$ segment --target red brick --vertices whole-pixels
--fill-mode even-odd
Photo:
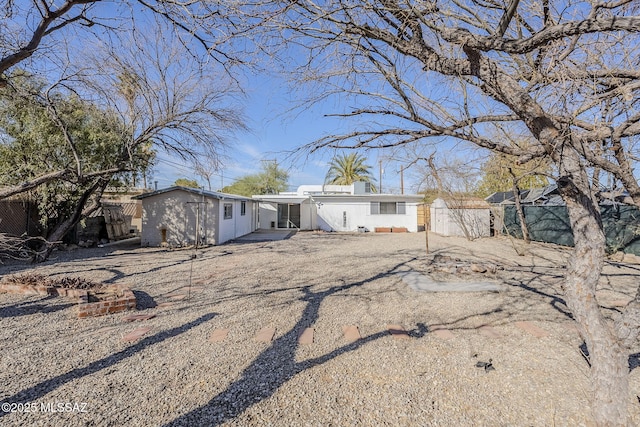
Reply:
[[[389,227],[375,227],[374,230],[377,233],[391,233],[392,229]]]

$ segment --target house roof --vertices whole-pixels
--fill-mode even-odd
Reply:
[[[505,191],[503,192],[496,192],[485,198],[484,200],[491,204],[508,204],[515,203],[515,199],[513,191]],[[522,190],[520,193],[521,199],[527,197],[530,190]]]
[[[202,189],[178,186],[170,187],[146,193],[133,197],[131,198],[139,200],[175,191],[183,191],[198,195],[203,195],[208,197],[222,200],[223,199],[227,199],[247,201],[253,201],[252,199],[247,197],[219,192],[210,191]]]
[[[483,199],[471,197],[459,199],[451,199],[447,200],[440,198],[435,199],[432,203],[432,206],[436,208],[461,209],[489,209],[490,207],[489,203]]]
[[[403,201],[418,202],[423,199],[423,195],[409,195],[387,194],[368,193],[366,194],[317,194],[304,196],[294,195],[285,195],[281,194],[277,195],[254,195],[253,198],[260,201],[268,202],[293,203],[298,204],[310,198],[313,200],[329,200],[374,201]]]
[[[558,198],[552,196],[558,195],[557,186],[556,184],[552,184],[545,187],[532,189],[529,192],[526,196],[522,198],[522,203],[527,204],[554,204],[558,202]]]

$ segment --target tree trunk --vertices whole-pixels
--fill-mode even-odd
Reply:
[[[567,302],[587,346],[591,368],[591,379],[593,391],[593,415],[597,426],[626,426],[628,418],[627,406],[629,377],[628,354],[603,315],[596,299],[596,290],[604,264],[605,240],[599,209],[590,189],[585,170],[580,168],[576,156],[567,155],[565,148],[560,171],[562,178],[558,180],[558,186],[567,206],[575,244],[574,252],[568,264],[564,288]]]
[[[523,235],[523,239],[526,243],[530,243],[530,237],[528,227],[526,223],[526,219],[524,213],[524,209],[520,201],[520,190],[517,183],[514,178],[513,185],[513,191],[515,202],[515,206],[520,223],[521,231]]]
[[[39,258],[35,261],[43,261],[47,259],[55,247],[64,237],[70,230],[78,224],[82,217],[87,215],[99,207],[99,200],[109,181],[109,178],[101,177],[90,187],[84,192],[78,201],[73,214],[55,226],[53,230],[47,237],[47,248],[39,253]],[[85,207],[87,203],[92,196],[96,199],[93,204],[86,208]]]

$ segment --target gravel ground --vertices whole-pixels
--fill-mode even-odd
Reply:
[[[0,412],[0,425],[87,426],[193,426],[197,425],[368,426],[574,426],[590,424],[588,367],[579,350],[580,340],[559,294],[564,262],[569,253],[563,248],[533,244],[519,257],[507,238],[481,239],[473,242],[430,235],[430,255],[424,253],[425,234],[350,234],[302,232],[284,241],[232,244],[200,250],[192,261],[193,250],[168,251],[155,248],[107,248],[57,253],[57,259],[33,267],[14,263],[0,266],[1,274],[32,271],[54,277],[66,275],[111,283],[129,283],[136,292],[143,312],[157,317],[128,324],[124,314],[77,320],[73,304],[65,299],[0,294],[0,399],[17,412]],[[411,290],[399,273],[428,271],[435,256],[460,264],[475,263],[503,267],[494,273],[457,275],[451,279],[493,281],[503,285],[502,292],[430,293]],[[598,295],[604,306],[632,297],[638,278],[638,266],[610,261]],[[640,369],[631,373],[630,409],[635,425],[640,425]],[[528,321],[549,333],[540,339],[515,326],[518,321]],[[357,325],[362,339],[351,344],[343,339],[342,326]],[[124,342],[122,336],[145,325],[153,328],[137,342]],[[409,331],[410,339],[393,338],[386,329],[388,324],[399,324]],[[255,334],[266,326],[276,330],[272,343],[256,342]],[[315,328],[314,344],[298,344],[298,335],[306,328]],[[171,299],[188,285],[190,274],[194,285],[189,299]],[[221,342],[208,341],[215,329],[229,329],[227,338]],[[441,324],[453,333],[449,339],[433,331]],[[491,360],[494,370],[479,369],[475,364]],[[488,324],[498,336],[487,336],[480,327]]]

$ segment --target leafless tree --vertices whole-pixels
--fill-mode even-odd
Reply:
[[[17,96],[32,97],[48,111],[50,119],[59,129],[67,146],[74,154],[75,162],[25,181],[6,186],[0,192],[0,198],[8,197],[60,179],[86,186],[73,213],[49,233],[48,240],[59,241],[83,217],[100,207],[100,198],[109,181],[119,173],[139,170],[155,150],[164,150],[192,160],[199,158],[205,153],[215,153],[222,149],[228,136],[235,131],[244,129],[243,119],[238,106],[239,91],[236,83],[224,73],[217,75],[211,69],[205,70],[197,58],[187,54],[178,40],[171,44],[172,34],[160,32],[151,35],[137,33],[116,45],[98,43],[92,46],[91,53],[83,52],[83,58],[74,58],[70,53],[67,63],[54,84],[41,93],[18,93]],[[56,98],[48,95],[54,91],[81,98],[84,103],[97,106],[115,116],[122,130],[121,144],[113,149],[117,151],[117,160],[106,169],[96,169],[77,154],[75,136],[68,132],[64,116],[58,113]]]
[[[31,70],[46,63],[45,70],[55,68],[59,59],[64,65],[67,51],[63,48],[66,42],[76,37],[85,43],[97,40],[116,41],[119,34],[148,29],[154,32],[169,31],[177,38],[184,50],[203,63],[210,61],[223,66],[229,73],[236,64],[249,65],[252,55],[239,55],[251,51],[251,43],[236,37],[245,30],[247,26],[239,27],[228,10],[230,2],[207,1],[151,0],[129,0],[105,5],[101,0],[66,0],[59,2],[40,0],[7,0],[0,11],[3,24],[0,34],[0,84],[7,84],[7,72],[18,65]],[[168,25],[168,29],[155,26],[153,24]],[[233,45],[235,40],[239,40],[241,48]]]
[[[445,137],[462,140],[487,149],[509,154],[524,162],[537,158],[548,158],[556,170],[555,180],[566,204],[575,238],[575,254],[567,267],[565,284],[566,300],[589,350],[594,389],[593,417],[598,425],[625,425],[628,421],[628,355],[640,332],[640,292],[612,328],[599,306],[596,291],[604,260],[605,242],[598,204],[589,172],[593,167],[610,174],[623,184],[634,203],[640,205],[640,187],[632,172],[637,153],[634,141],[640,133],[638,53],[640,49],[638,2],[628,0],[604,1],[512,1],[506,2],[403,0],[326,1],[319,3],[304,0],[296,2],[252,2],[243,9],[244,16],[260,17],[260,11],[273,11],[280,5],[279,15],[270,14],[261,28],[280,42],[282,55],[295,51],[287,60],[298,60],[295,70],[300,81],[315,84],[308,101],[317,101],[339,96],[346,108],[335,115],[356,121],[352,132],[329,135],[306,147],[311,150],[327,147],[387,147]],[[528,133],[535,143],[524,149],[489,139],[494,123]]]

